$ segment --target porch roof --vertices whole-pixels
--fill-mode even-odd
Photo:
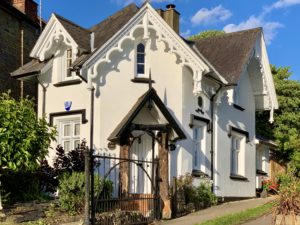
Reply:
[[[185,135],[183,130],[182,129],[171,114],[165,105],[162,101],[157,94],[155,89],[154,88],[150,88],[147,92],[140,97],[127,114],[117,126],[111,134],[108,139],[110,141],[115,142],[119,142],[122,135],[125,132],[129,129],[132,124],[133,121],[143,108],[149,100],[151,100],[155,103],[157,107],[166,119],[168,121],[168,125],[173,129],[177,136],[176,140],[179,140],[186,139],[186,135]]]

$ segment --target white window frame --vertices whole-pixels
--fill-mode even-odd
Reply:
[[[231,174],[236,175],[244,176],[245,174],[245,160],[246,140],[246,136],[237,132],[232,132],[231,135]]]
[[[147,69],[147,63],[146,65],[147,59],[146,55],[147,49],[147,45],[144,41],[140,40],[138,40],[135,44],[135,52],[134,50],[135,58],[134,68],[135,70],[135,78],[147,78],[148,74],[146,73]],[[143,44],[144,46],[144,62],[142,63],[138,63],[138,46],[139,44]],[[138,65],[144,65],[144,73],[138,73]]]
[[[206,153],[206,143],[207,123],[195,120],[194,119],[193,126],[193,169],[195,170],[199,170],[202,172],[206,173],[206,169],[207,169],[205,164],[206,160],[205,161]],[[196,131],[202,133],[202,138],[200,139],[196,139]],[[202,154],[202,158],[201,156]]]
[[[80,143],[80,137],[82,128],[81,117],[79,116],[73,116],[71,117],[57,118],[55,122],[56,125],[58,130],[58,139],[57,137],[58,142],[64,149],[67,152],[71,150],[73,150],[77,147],[75,143],[78,142]],[[69,136],[65,136],[64,137],[65,125],[69,125],[67,124],[71,125],[70,131],[70,135]],[[76,135],[75,132],[75,125],[79,125],[79,135]],[[69,141],[70,143],[70,149],[65,149],[65,147],[64,143],[66,142]]]
[[[75,58],[73,49],[72,48],[68,46],[63,50],[63,54],[61,55],[60,62],[59,70],[58,72],[61,76],[60,80],[63,81],[67,81],[75,79],[75,72],[71,71],[71,66],[74,61]],[[69,51],[71,55],[71,58],[69,54],[68,55]],[[68,76],[68,74],[69,72],[71,76]]]

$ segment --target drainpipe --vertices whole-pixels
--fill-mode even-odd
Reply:
[[[39,76],[37,79],[43,90],[43,95],[42,110],[42,116],[45,117],[45,112],[46,114],[45,110],[46,104],[46,94],[47,90],[46,85],[45,87],[41,81],[40,82]]]
[[[20,66],[21,68],[24,64],[24,30],[22,22],[20,22]],[[20,82],[20,98],[22,99],[24,95],[24,82],[22,79]]]
[[[214,192],[214,157],[215,147],[214,142],[215,136],[214,132],[215,132],[214,128],[215,118],[215,103],[219,93],[223,86],[222,83],[217,90],[215,94],[214,93],[210,99],[211,103],[211,120],[212,118],[211,127],[211,152],[210,150],[211,156],[211,183],[212,181],[211,191]]]

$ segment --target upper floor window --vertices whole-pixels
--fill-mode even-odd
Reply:
[[[136,72],[137,76],[144,76],[145,74],[145,45],[143,43],[139,43],[137,46],[136,51]]]
[[[71,69],[72,63],[72,49],[67,49],[66,54],[66,61],[67,69],[66,76],[67,80],[68,78],[72,78],[72,73]]]

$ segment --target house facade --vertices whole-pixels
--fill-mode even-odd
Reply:
[[[40,83],[38,108],[39,116],[47,115],[50,124],[56,125],[59,133],[56,143],[52,143],[53,149],[60,143],[67,151],[75,148],[83,137],[90,141],[95,152],[123,158],[150,160],[159,159],[160,195],[164,203],[163,217],[170,217],[169,185],[172,178],[189,173],[196,177],[208,177],[212,182],[213,189],[217,196],[227,198],[247,198],[255,196],[256,177],[255,110],[269,110],[271,121],[273,111],[278,105],[262,31],[261,28],[226,34],[221,36],[193,41],[186,40],[179,35],[179,14],[173,5],[168,5],[166,10],[156,10],[147,2],[139,8],[133,3],[90,29],[83,28],[60,16],[53,14],[31,53],[32,61],[11,74],[14,77],[37,77]],[[147,194],[152,191],[145,175],[141,175],[141,166],[133,165],[120,168],[117,179],[122,185],[120,192],[139,193]],[[49,159],[55,158],[55,152],[50,150]],[[152,166],[147,166],[142,170],[150,172]],[[90,117],[92,108],[94,116]]]
[[[35,81],[28,81],[24,82],[14,79],[10,76],[10,72],[25,64],[31,60],[29,54],[38,38],[40,33],[40,27],[38,19],[37,10],[38,5],[32,0],[2,0],[0,3],[0,41],[0,92],[6,92],[11,89],[11,96],[17,98],[29,95],[36,98],[37,96],[37,85]]]

